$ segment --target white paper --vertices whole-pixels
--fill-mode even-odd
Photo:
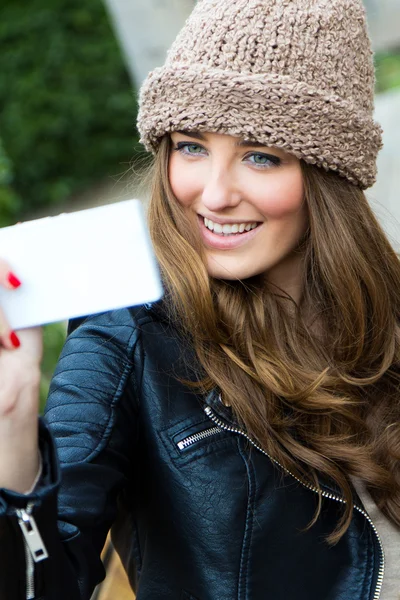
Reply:
[[[9,263],[12,270],[22,283],[21,287],[15,290],[0,289],[0,304],[12,329],[24,328],[135,305],[157,301],[163,294],[158,270],[144,218],[140,200],[130,200],[105,206],[23,223],[15,226],[0,229],[0,257]]]

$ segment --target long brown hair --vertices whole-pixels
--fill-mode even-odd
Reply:
[[[190,338],[204,374],[197,386],[203,393],[217,386],[226,404],[230,405],[238,421],[269,455],[302,481],[319,489],[319,476],[331,481],[339,487],[345,501],[342,517],[327,541],[335,544],[345,532],[352,518],[353,502],[349,476],[361,479],[384,514],[400,527],[400,262],[372,212],[362,191],[336,174],[302,163],[305,193],[309,214],[309,229],[298,250],[303,256],[302,299],[298,305],[284,292],[275,288],[260,276],[242,281],[226,281],[209,278],[206,268],[200,240],[171,190],[168,175],[170,139],[165,135],[151,170],[150,232],[165,283],[170,313]],[[320,503],[313,522],[319,515]]]

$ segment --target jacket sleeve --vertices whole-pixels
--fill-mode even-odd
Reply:
[[[118,496],[134,475],[134,460],[138,408],[137,399],[138,366],[134,358],[138,348],[139,330],[127,309],[85,319],[68,337],[63,349],[51,384],[44,422],[40,422],[40,445],[43,462],[42,477],[34,492],[24,496],[5,490],[0,490],[0,597],[9,600],[24,600],[28,598],[48,600],[89,600],[94,588],[105,577],[100,555],[109,529],[116,516]],[[29,572],[29,562],[25,558],[25,543],[19,524],[20,509],[27,509],[36,525],[48,554],[48,558],[34,565],[34,579]]]

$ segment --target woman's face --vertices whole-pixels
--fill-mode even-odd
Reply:
[[[309,226],[300,163],[296,157],[281,150],[227,135],[213,133],[175,132],[171,134],[172,149],[169,167],[169,178],[174,195],[187,212],[194,227],[198,227],[204,245],[208,271],[212,277],[224,279],[243,279],[263,273],[267,274],[269,280],[291,293],[296,293],[300,278],[300,254],[294,251]]]

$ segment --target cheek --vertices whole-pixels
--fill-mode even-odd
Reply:
[[[275,181],[269,180],[268,195],[257,194],[259,199],[257,203],[260,211],[267,219],[283,219],[304,210],[304,191],[301,173],[295,173],[290,177],[283,178],[279,177]]]
[[[182,166],[178,164],[178,158],[172,155],[169,164],[169,180],[172,191],[177,200],[184,206],[190,206],[197,197],[200,190],[200,183],[196,177],[196,174],[193,169],[188,169],[182,168]]]

